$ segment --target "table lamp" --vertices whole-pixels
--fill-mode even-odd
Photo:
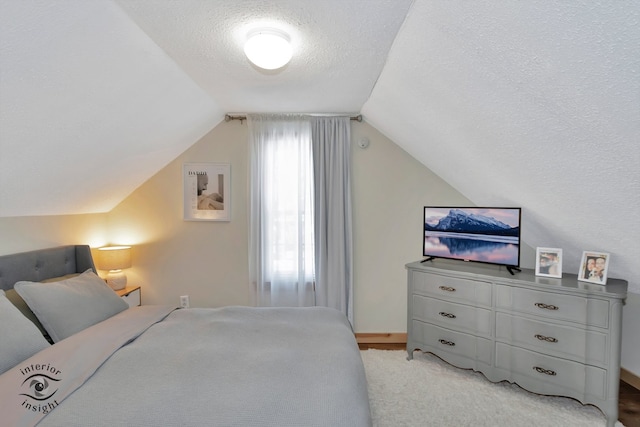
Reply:
[[[98,267],[102,270],[109,270],[106,279],[107,284],[114,290],[124,289],[126,287],[127,279],[126,275],[122,270],[131,267],[131,246],[106,246],[98,249],[99,253],[98,262]]]

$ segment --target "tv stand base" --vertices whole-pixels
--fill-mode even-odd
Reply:
[[[520,272],[521,270],[520,268],[512,266],[506,266],[507,272],[508,270],[511,275],[515,275],[514,271],[513,270]]]

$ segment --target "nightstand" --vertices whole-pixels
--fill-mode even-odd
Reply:
[[[141,304],[141,290],[140,286],[128,286],[125,288],[120,290],[114,291],[124,300],[128,303],[129,307],[140,306]]]

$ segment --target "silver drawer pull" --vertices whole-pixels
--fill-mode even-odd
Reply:
[[[557,343],[558,341],[557,339],[553,337],[549,337],[538,334],[536,334],[535,337],[536,338],[539,340],[548,342],[553,343]]]
[[[439,286],[439,289],[444,291],[451,292],[455,292],[456,290],[455,288],[446,286]]]
[[[442,339],[440,339],[439,342],[444,345],[451,346],[455,346],[455,343],[453,342]]]
[[[532,368],[539,373],[540,373],[551,376],[556,376],[556,372],[552,370],[549,370],[539,367],[536,366]]]
[[[535,303],[535,306],[539,308],[550,310],[556,310],[560,309],[558,307],[554,305],[550,305],[542,303]]]
[[[439,315],[449,318],[454,319],[456,318],[456,315],[449,313],[443,312],[439,312]]]

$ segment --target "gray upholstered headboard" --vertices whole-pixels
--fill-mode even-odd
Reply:
[[[0,289],[7,290],[13,289],[14,284],[19,281],[33,281],[37,282],[48,279],[76,273],[81,273],[91,268],[96,272],[89,245],[69,245],[1,256],[0,257]]]

